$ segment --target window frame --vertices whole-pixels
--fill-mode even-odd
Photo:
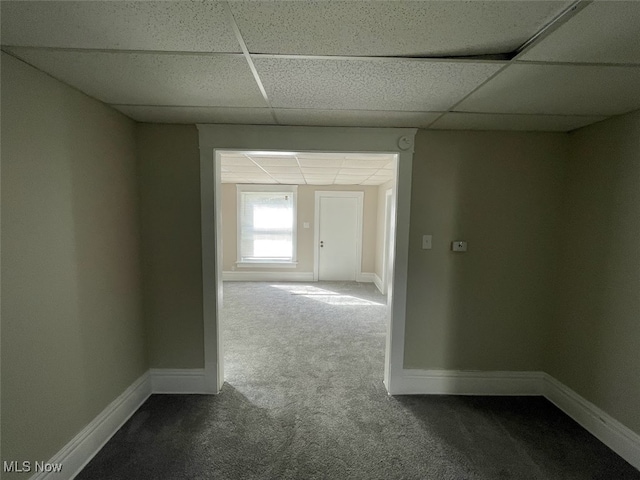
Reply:
[[[236,184],[236,213],[237,223],[236,246],[236,266],[240,268],[293,268],[297,267],[297,209],[298,185],[290,185],[276,184],[272,185],[256,184]],[[293,222],[292,229],[292,257],[290,261],[274,261],[273,259],[257,260],[243,260],[241,255],[242,235],[242,194],[246,192],[249,193],[258,193],[267,192],[288,194],[292,195]]]

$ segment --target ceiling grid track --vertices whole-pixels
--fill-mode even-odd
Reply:
[[[279,124],[277,117],[269,99],[263,84],[260,78],[254,63],[253,62],[251,55],[243,38],[234,16],[229,2],[225,2],[225,7],[235,35],[239,43],[243,53],[259,89],[270,111],[272,117],[275,123]]]
[[[461,98],[446,111],[439,116],[426,127],[427,129],[431,128],[446,115],[450,113],[466,113],[464,112],[455,112],[454,109],[468,98],[503,72],[510,66],[516,64],[518,59],[524,54],[545,38],[579,12],[588,6],[594,0],[577,0],[556,16],[539,30],[512,53],[508,54],[510,58],[507,64],[506,64],[483,82],[478,85],[466,95]],[[475,112],[465,112],[469,114]]]
[[[18,2],[8,2],[0,48],[5,53],[82,93],[111,106],[138,122],[181,123],[205,122],[232,124],[405,127],[428,129],[472,129],[538,131],[570,131],[638,107],[640,100],[637,88],[640,77],[637,23],[640,18],[640,2],[606,2],[595,0],[562,0],[554,7],[516,7],[513,0],[511,9],[483,12],[469,4],[460,11],[479,14],[484,23],[464,22],[460,34],[451,39],[444,33],[435,36],[436,46],[415,41],[429,22],[441,28],[428,14],[430,7],[411,9],[401,15],[392,8],[351,9],[329,8],[325,20],[307,22],[308,12],[304,6],[260,9],[245,1],[241,7],[232,0],[176,5],[170,8],[107,9],[88,2],[76,20],[72,9],[59,0],[31,9]],[[368,43],[341,28],[350,22],[366,31],[378,14],[401,35],[377,35]],[[110,36],[91,35],[82,22],[109,23]],[[454,11],[434,9],[451,22],[458,21]],[[457,45],[466,38],[478,48],[465,49]],[[184,29],[193,21],[193,31]],[[504,32],[493,23],[504,25]]]
[[[257,167],[261,170],[273,180],[275,181],[273,182],[280,183],[277,179],[270,174],[266,169],[252,158],[244,153],[243,152],[244,157],[248,159]]]

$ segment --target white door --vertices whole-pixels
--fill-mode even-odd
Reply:
[[[362,192],[352,192],[357,195],[343,196],[329,196],[321,195],[317,196],[318,214],[317,227],[318,231],[317,238],[318,280],[355,281],[359,272],[361,232],[361,220]]]

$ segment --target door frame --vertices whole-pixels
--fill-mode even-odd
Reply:
[[[402,391],[404,376],[404,355],[411,191],[411,181],[414,141],[417,129],[405,128],[313,127],[292,127],[278,126],[198,124],[200,156],[201,230],[202,247],[203,325],[204,374],[202,393],[218,394],[224,382],[222,341],[220,335],[220,312],[222,304],[222,249],[220,177],[220,165],[219,150],[361,153],[386,153],[395,155],[396,187],[392,196],[395,207],[392,221],[396,226],[396,238],[391,240],[394,262],[391,274],[393,278],[388,295],[389,315],[386,339],[384,373],[383,382],[390,394]]]
[[[384,220],[382,262],[382,277],[381,281],[382,289],[381,294],[386,295],[388,290],[390,262],[390,247],[391,239],[395,232],[393,230],[393,224],[391,221],[393,214],[392,193],[393,189],[388,189],[385,191]]]
[[[320,201],[321,197],[345,198],[356,198],[357,202],[356,235],[356,259],[355,280],[360,281],[362,274],[362,254],[363,232],[363,227],[364,191],[315,191],[314,218],[314,268],[313,273],[314,281],[319,281],[319,256],[320,226]]]

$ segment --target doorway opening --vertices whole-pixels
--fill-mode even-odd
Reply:
[[[395,258],[388,288],[389,318],[386,328],[384,368],[384,386],[390,394],[403,392],[406,388],[405,376],[411,374],[403,369],[409,238],[409,226],[413,151],[416,129],[402,128],[301,127],[245,125],[196,125],[199,130],[202,256],[204,353],[204,368],[202,374],[202,393],[219,393],[224,380],[222,340],[220,334],[220,310],[223,304],[223,285],[222,224],[220,212],[221,198],[221,164],[217,160],[219,152],[245,150],[273,152],[346,152],[354,154],[393,154],[396,159],[396,187],[392,195],[394,206],[391,225],[395,225],[395,235],[391,235],[390,250]]]
[[[273,385],[279,382],[279,377],[272,374],[275,368],[291,379],[294,373],[287,360],[299,365],[294,375],[305,376],[304,359],[325,352],[325,367],[340,370],[340,363],[331,364],[331,356],[342,356],[349,350],[349,341],[359,345],[361,358],[354,357],[349,363],[352,367],[365,358],[379,366],[379,377],[382,381],[387,320],[389,316],[385,279],[389,272],[391,193],[396,187],[397,154],[326,152],[297,152],[218,150],[216,154],[220,196],[216,215],[220,215],[222,263],[219,354],[228,368],[219,368],[223,380],[229,380],[235,388],[251,375]]]

